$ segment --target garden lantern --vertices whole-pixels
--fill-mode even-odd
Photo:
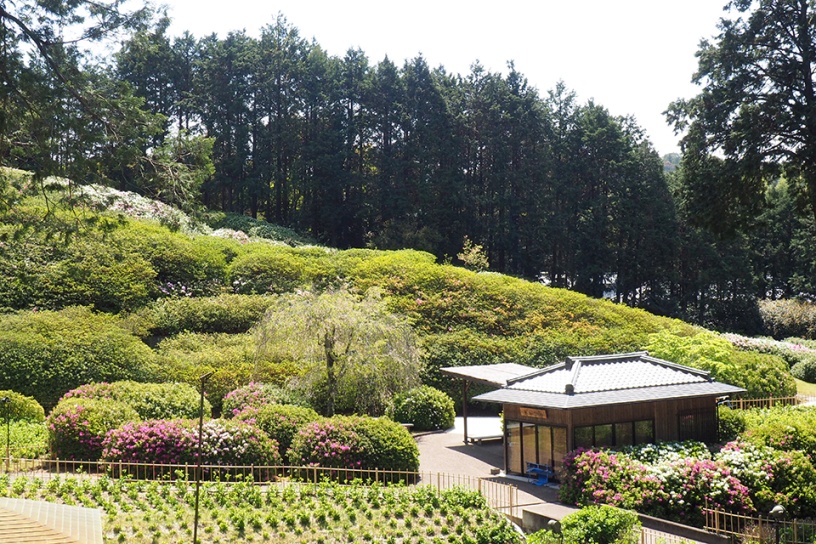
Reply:
[[[10,459],[10,405],[11,399],[7,395],[0,400],[5,406],[6,428],[6,472],[9,473]]]
[[[781,519],[785,516],[786,512],[785,507],[777,503],[771,510],[769,514],[773,520],[775,531],[775,543],[779,544],[780,540],[780,532],[779,523]]]

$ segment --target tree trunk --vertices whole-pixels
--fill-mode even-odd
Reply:
[[[326,359],[327,381],[327,394],[326,417],[333,417],[335,409],[337,382],[335,371],[334,335],[326,331],[324,338],[324,351]]]

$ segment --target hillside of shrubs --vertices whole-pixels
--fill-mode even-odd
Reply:
[[[622,305],[494,273],[474,271],[440,262],[422,251],[337,250],[319,246],[288,230],[237,215],[203,214],[195,220],[174,209],[132,194],[98,187],[82,187],[71,208],[56,204],[67,186],[60,180],[49,181],[45,194],[27,194],[24,182],[0,215],[0,314],[0,387],[33,400],[48,414],[47,444],[25,450],[38,456],[46,450],[63,458],[131,459],[127,441],[156,439],[156,452],[165,450],[161,440],[187,444],[173,460],[182,461],[193,446],[190,422],[197,412],[196,398],[202,374],[213,373],[205,389],[213,433],[223,432],[239,441],[249,424],[266,430],[270,441],[254,444],[249,454],[253,461],[307,463],[315,456],[328,454],[342,464],[379,464],[407,469],[416,465],[412,451],[383,453],[377,446],[403,435],[359,417],[387,415],[422,429],[448,428],[453,422],[449,396],[458,399],[458,389],[439,373],[440,367],[510,362],[542,367],[574,354],[596,354],[647,349],[656,356],[709,370],[717,379],[747,388],[750,397],[787,396],[797,392],[791,373],[813,380],[812,348],[778,341],[728,337]],[[337,411],[342,417],[322,420],[326,382],[303,375],[317,370],[268,342],[288,342],[260,334],[259,323],[290,294],[337,291],[357,296],[374,293],[393,315],[411,325],[421,360],[414,380],[404,380],[403,389],[389,390],[393,403],[362,414],[343,388],[348,371],[338,380]],[[338,444],[364,444],[352,452],[319,452],[309,435],[336,434]],[[24,429],[30,418],[14,418],[21,437],[32,435],[31,445],[43,443],[44,432]]]

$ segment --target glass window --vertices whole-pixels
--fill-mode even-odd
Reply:
[[[552,434],[550,426],[538,426],[538,462],[541,464],[546,464],[552,466]]]
[[[522,423],[523,457],[523,467],[526,472],[527,463],[537,463],[536,425],[532,424]]]
[[[562,462],[567,453],[567,430],[563,427],[552,427],[553,441],[553,464],[552,462],[553,469],[562,466]]]
[[[522,473],[521,458],[521,426],[519,422],[506,421],[507,443],[507,456],[508,470],[513,473]]]
[[[652,443],[654,442],[654,425],[652,420],[643,420],[641,421],[636,421],[634,425],[635,429],[635,444]]]
[[[615,423],[615,446],[620,447],[633,445],[633,438],[634,426],[632,422],[628,422],[624,423]]]
[[[593,426],[584,426],[582,427],[576,427],[574,430],[575,447],[576,449],[581,447],[586,448],[591,448],[593,445]]]
[[[614,446],[613,428],[613,424],[606,424],[604,425],[596,425],[594,428],[594,445],[597,447],[609,448]]]

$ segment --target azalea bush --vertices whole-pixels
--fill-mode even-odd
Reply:
[[[293,439],[288,455],[288,460],[291,465],[298,466],[313,466],[356,469],[362,468],[365,451],[365,443],[363,438],[352,429],[352,425],[346,420],[333,418],[307,424],[300,429]]]
[[[58,311],[23,312],[11,315],[0,316],[0,386],[34,398],[46,409],[52,408],[63,394],[71,389],[90,382],[123,380],[150,381],[157,375],[156,357],[149,347],[121,327],[121,320],[113,316],[98,314],[87,308],[74,307]]]
[[[700,506],[706,504],[713,508],[738,513],[750,513],[754,511],[749,489],[734,475],[725,463],[711,459],[679,458],[672,454],[654,464],[640,462],[624,453],[613,453],[603,450],[583,450],[579,449],[567,456],[564,461],[565,473],[560,491],[560,499],[566,503],[579,505],[606,504],[688,524],[701,526],[703,522]]]
[[[253,424],[264,432],[271,438],[277,441],[282,459],[288,458],[288,451],[295,436],[302,427],[308,423],[319,421],[323,418],[310,408],[292,405],[276,404],[267,404],[259,407],[248,406],[234,414],[237,420]]]
[[[156,463],[179,464],[196,462],[198,454],[198,422],[194,420],[152,420],[126,424],[108,433],[103,443],[102,459],[113,462],[118,461],[138,463]],[[278,450],[278,444],[256,428],[246,423],[230,420],[216,419],[205,421],[202,428],[201,463],[208,465],[281,465],[281,460]]]
[[[51,455],[58,459],[95,461],[101,457],[105,437],[108,432],[128,422],[139,420],[139,415],[134,409],[124,403],[110,399],[70,398],[60,402],[51,412],[46,421],[48,432]]]

